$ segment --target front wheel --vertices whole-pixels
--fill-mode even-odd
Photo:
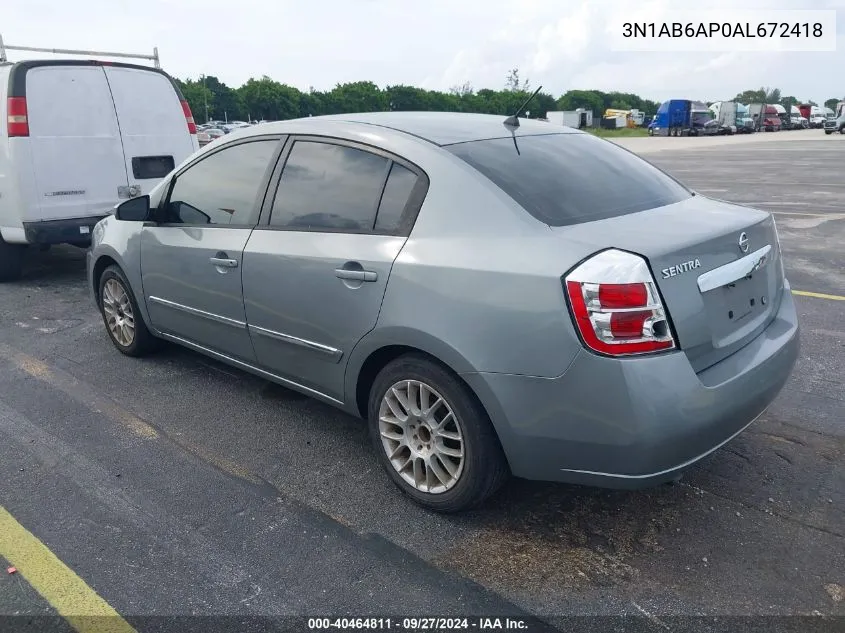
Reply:
[[[508,476],[508,467],[497,437],[487,414],[465,384],[447,369],[423,356],[405,355],[391,362],[379,373],[370,391],[368,413],[371,437],[382,464],[396,485],[418,504],[439,512],[456,512],[477,506],[498,490]]]
[[[828,135],[832,134],[834,132],[831,130],[825,130],[825,134]]]
[[[158,347],[159,341],[150,333],[139,311],[137,302],[128,281],[120,268],[114,265],[106,268],[100,278],[98,302],[105,326],[112,343],[123,354],[135,357],[143,356],[153,351]]]

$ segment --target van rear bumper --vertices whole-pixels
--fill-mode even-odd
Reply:
[[[33,222],[24,222],[23,226],[27,243],[34,244],[59,244],[66,243],[87,248],[91,242],[91,233],[95,225],[106,216],[87,216],[89,217]]]

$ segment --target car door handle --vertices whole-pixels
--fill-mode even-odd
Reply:
[[[238,265],[238,261],[234,259],[215,257],[211,257],[209,260],[213,265],[219,267],[232,268],[236,268]]]
[[[359,270],[354,270],[339,268],[335,270],[335,274],[338,278],[346,280],[353,280],[367,282],[373,282],[377,281],[377,274],[375,271]]]

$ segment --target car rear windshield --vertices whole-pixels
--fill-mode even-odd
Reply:
[[[692,192],[649,163],[610,142],[599,139],[589,134],[566,133],[483,140],[456,144],[444,147],[479,171],[512,198],[535,218],[551,226],[563,226],[615,217],[672,204],[690,197]]]

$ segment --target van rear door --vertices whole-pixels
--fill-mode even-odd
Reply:
[[[36,196],[34,203],[22,209],[24,221],[58,220],[107,215],[117,201],[118,188],[128,185],[119,128],[106,76],[102,68],[94,65],[62,65],[32,66],[26,73],[26,100],[30,135],[26,140],[30,145]]]
[[[199,148],[196,135],[189,132],[188,123],[176,88],[169,77],[159,72],[139,68],[106,65],[105,70],[119,123],[125,159],[125,168],[130,184],[140,186],[140,194],[146,194],[171,170]]]

